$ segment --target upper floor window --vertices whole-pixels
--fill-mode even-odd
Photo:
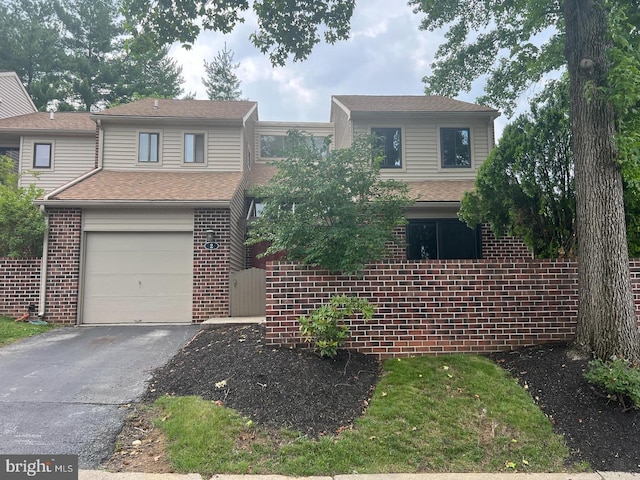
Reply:
[[[184,135],[184,163],[204,163],[205,153],[205,141],[204,134],[196,134],[188,133]]]
[[[159,162],[159,134],[157,133],[140,132],[139,135],[138,162]]]
[[[286,158],[289,154],[290,145],[288,141],[289,137],[286,135],[260,135],[260,158]],[[305,136],[305,141],[317,148],[321,150],[323,157],[326,155],[327,151],[325,144],[325,137]]]
[[[52,164],[52,143],[35,143],[34,146],[34,153],[33,168],[51,168]]]
[[[371,133],[376,137],[376,147],[380,150],[383,157],[381,168],[402,168],[402,135],[400,127],[375,127],[371,129]]]
[[[440,135],[441,168],[471,168],[471,153],[470,128],[440,128]]]

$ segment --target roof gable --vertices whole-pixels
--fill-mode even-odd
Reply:
[[[0,119],[37,112],[36,107],[17,74],[14,72],[0,72]]]

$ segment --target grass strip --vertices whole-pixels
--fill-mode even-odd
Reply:
[[[16,322],[12,319],[7,317],[0,317],[0,347],[7,345],[23,338],[39,334],[54,328],[52,325],[34,325],[28,322]]]
[[[162,413],[156,423],[168,434],[170,459],[178,472],[198,472],[206,477],[217,473],[240,474],[280,474],[294,476],[328,475],[357,473],[446,472],[562,472],[569,453],[561,436],[555,434],[549,421],[514,379],[488,359],[472,355],[452,355],[448,356],[393,359],[385,362],[383,375],[366,412],[352,427],[338,434],[312,440],[293,432],[259,427],[236,412],[213,402],[194,397],[163,397],[156,401]]]

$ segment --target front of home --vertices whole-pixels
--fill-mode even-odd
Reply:
[[[259,206],[248,193],[253,185],[268,182],[275,171],[273,161],[283,161],[282,145],[288,129],[296,128],[319,138],[332,137],[334,149],[348,146],[358,134],[377,134],[385,154],[380,176],[406,181],[416,202],[408,211],[407,248],[393,252],[394,258],[405,260],[482,258],[482,234],[458,222],[457,213],[463,193],[472,189],[477,171],[494,144],[494,121],[499,112],[486,107],[442,97],[414,96],[333,96],[329,123],[260,122],[256,102],[147,99],[91,114],[29,114],[0,121],[0,146],[10,143],[18,147],[22,184],[34,182],[46,192],[38,203],[47,217],[48,226],[41,272],[42,285],[37,313],[46,320],[63,324],[156,323],[193,323],[215,318],[253,314],[233,304],[245,280],[239,274],[264,267],[252,249],[245,246],[246,230],[252,215],[259,214]],[[261,306],[253,315],[264,315],[264,301]]]

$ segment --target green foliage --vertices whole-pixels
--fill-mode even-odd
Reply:
[[[16,188],[18,184],[19,175],[16,171],[16,164],[13,159],[9,157],[4,155],[0,155],[0,184],[7,187]]]
[[[305,341],[313,343],[320,356],[334,358],[337,354],[338,348],[344,345],[349,335],[348,327],[343,323],[344,319],[360,313],[365,320],[371,319],[376,308],[365,299],[342,296],[332,297],[330,302],[311,312],[309,316],[303,316],[299,317],[300,330]]]
[[[226,43],[224,49],[218,52],[215,58],[209,64],[205,59],[204,64],[206,77],[202,78],[202,82],[206,89],[209,100],[239,100],[242,93],[240,89],[240,81],[234,71],[240,64],[233,64],[233,51],[227,50]]]
[[[319,147],[312,138],[296,131],[290,131],[287,142],[289,153],[288,158],[277,163],[278,171],[268,185],[255,188],[251,193],[265,203],[263,211],[249,229],[248,244],[271,243],[264,255],[284,252],[287,259],[341,273],[350,274],[360,272],[366,264],[384,258],[387,252],[387,243],[399,241],[393,231],[406,223],[404,212],[410,202],[407,183],[390,180],[379,180],[378,160],[372,162],[373,152],[372,141],[368,138],[357,138],[350,148],[327,151],[330,143]]]
[[[43,333],[50,330],[55,327],[52,325],[35,325],[27,321],[25,322],[15,322],[14,319],[0,316],[0,347],[5,346],[24,338]]]
[[[42,256],[42,246],[45,229],[45,220],[37,207],[33,204],[34,200],[42,195],[43,191],[32,185],[25,189],[12,186],[0,185],[0,256],[21,257]]]
[[[568,114],[568,86],[566,81],[552,82],[544,93],[531,103],[531,113],[522,115],[506,126],[499,143],[479,170],[476,182],[476,191],[465,194],[459,215],[468,225],[474,226],[480,223],[488,223],[497,236],[510,235],[521,238],[533,251],[537,257],[554,257],[574,254],[575,234],[575,199],[571,135]]]
[[[606,362],[599,359],[594,360],[589,363],[589,367],[584,376],[591,383],[603,391],[611,398],[616,400],[622,405],[625,410],[631,408],[640,409],[640,369],[629,362],[618,357]]]
[[[272,64],[282,66],[291,55],[295,61],[307,59],[314,46],[323,39],[330,44],[348,38],[351,17],[355,4],[355,0],[255,0],[252,6],[258,20],[258,30],[251,35],[251,41],[263,54],[268,54]],[[249,2],[245,0],[226,0],[211,2],[204,0],[176,0],[171,3],[171,8],[167,8],[163,2],[158,0],[125,0],[123,6],[127,21],[128,29],[135,34],[151,35],[160,46],[178,41],[188,48],[193,44],[202,30],[212,30],[227,34],[240,23],[244,22],[243,14],[249,9]]]

